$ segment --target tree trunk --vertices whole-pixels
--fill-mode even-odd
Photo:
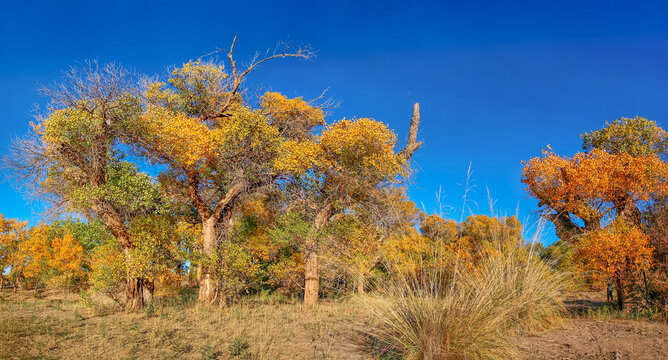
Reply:
[[[576,225],[571,219],[568,213],[558,213],[553,213],[543,214],[541,217],[553,223],[555,226],[556,233],[559,238],[565,242],[569,243],[573,243],[584,231],[584,229]]]
[[[622,311],[624,310],[624,291],[621,279],[617,277],[616,282],[616,289],[618,300],[617,298],[618,306],[619,310]]]
[[[148,304],[152,302],[155,288],[155,284],[153,280],[144,279],[143,293],[142,293],[145,305],[146,304]]]
[[[4,288],[4,276],[3,278],[1,274],[0,277],[0,292],[2,292]]]
[[[213,304],[216,300],[218,296],[218,284],[213,275],[213,269],[211,269],[211,264],[207,261],[202,262],[200,267],[201,271],[198,269],[199,284],[198,301],[200,304],[209,305]],[[217,249],[216,222],[214,217],[210,217],[202,222],[203,230],[203,254],[206,258],[208,260],[213,258]]]
[[[312,306],[317,305],[319,293],[319,275],[317,253],[318,240],[317,238],[321,229],[325,226],[331,217],[332,207],[331,205],[327,203],[318,211],[315,217],[314,227],[305,245],[304,258],[305,283],[304,292],[304,300],[303,304],[307,306]]]
[[[628,222],[630,225],[640,226],[642,216],[640,211],[634,201],[632,197],[628,197],[614,202],[616,208],[616,212],[617,218],[621,218]]]
[[[319,281],[318,266],[317,253],[312,249],[306,249],[304,262],[305,278],[305,287],[303,304],[306,306],[314,306],[318,303],[319,285]]]
[[[364,294],[365,292],[365,285],[366,285],[365,281],[365,277],[361,274],[359,274],[356,280],[356,290],[358,294]]]
[[[146,304],[144,296],[145,279],[129,277],[127,281],[127,287],[126,310],[137,310],[142,308]]]
[[[131,248],[127,247],[124,250],[126,264],[128,265],[126,281],[127,282],[126,295],[126,310],[136,310],[140,309],[151,302],[153,298],[154,284],[152,280],[137,277],[132,275],[130,267],[132,263],[132,257]],[[130,243],[126,238],[120,243]]]

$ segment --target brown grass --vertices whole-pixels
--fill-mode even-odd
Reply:
[[[108,305],[83,306],[78,295],[49,294],[43,298],[35,298],[28,292],[11,293],[3,291],[0,302],[0,359],[28,359],[33,358],[56,359],[245,359],[361,359],[369,358],[352,350],[350,330],[357,319],[357,312],[348,301],[326,303],[312,311],[304,309],[298,304],[275,304],[247,302],[224,309],[216,308],[198,308],[191,304],[156,304],[136,313],[112,312]]]

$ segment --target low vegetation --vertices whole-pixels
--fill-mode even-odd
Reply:
[[[459,277],[433,270],[424,277],[406,277],[398,276],[398,280],[384,292],[374,296],[363,298],[362,303],[372,314],[372,326],[364,331],[370,337],[370,349],[382,358],[413,359],[509,359],[518,357],[518,349],[510,339],[511,334],[546,329],[560,321],[564,309],[561,297],[565,285],[563,276],[552,273],[547,265],[538,259],[536,255],[510,248],[505,248],[487,254]]]

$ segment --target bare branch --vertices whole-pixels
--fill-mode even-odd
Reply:
[[[5,180],[13,182],[18,188],[32,197],[39,197],[41,192],[39,186],[45,177],[49,169],[50,161],[46,153],[46,149],[36,136],[32,136],[20,139],[13,139],[9,149],[8,155],[3,158],[0,167],[6,176]]]
[[[409,161],[412,157],[413,153],[422,146],[422,142],[418,142],[417,139],[418,128],[420,120],[420,114],[419,103],[415,103],[413,109],[413,113],[409,130],[408,142],[399,154],[405,161]]]
[[[273,59],[282,58],[298,58],[308,60],[313,58],[316,54],[307,46],[297,48],[293,53],[291,46],[284,44],[285,48],[279,51],[280,46],[277,47],[272,54],[258,60],[258,54],[255,55],[246,69],[240,72],[233,56],[234,47],[237,39],[238,38],[234,37],[230,50],[226,51],[232,72],[232,79],[231,88],[225,102],[215,114],[205,114],[201,116],[201,120],[211,120],[228,116],[227,112],[239,90],[240,87],[246,75],[263,63]],[[210,54],[214,54],[220,51],[225,51],[220,49]],[[269,54],[268,50],[265,54]]]
[[[64,81],[47,86],[41,84],[38,89],[42,96],[50,98],[52,106],[58,108],[77,108],[92,113],[97,110],[106,111],[113,109],[117,104],[116,100],[125,94],[135,92],[135,82],[130,80],[135,76],[131,71],[113,63],[105,64],[101,69],[97,61],[85,61],[83,65],[71,67],[63,73]]]

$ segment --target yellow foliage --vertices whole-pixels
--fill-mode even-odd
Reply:
[[[306,171],[320,166],[323,154],[322,149],[316,141],[308,140],[301,141],[292,139],[289,139],[281,143],[278,157],[274,161],[274,167],[277,171],[297,175],[303,174]]]
[[[213,161],[218,154],[218,149],[222,141],[221,129],[211,129],[197,118],[190,117],[182,113],[153,105],[149,105],[141,118],[146,131],[153,135],[152,140],[155,152],[166,158],[188,167],[202,166]]]
[[[361,178],[370,178],[381,179],[400,175],[402,169],[399,159],[394,151],[397,136],[384,124],[375,120],[366,118],[361,118],[355,120],[343,119],[325,128],[320,137],[320,141],[326,161],[334,168],[353,174]]]
[[[276,92],[268,92],[263,95],[262,100],[261,107],[264,113],[272,119],[272,125],[280,129],[282,133],[287,133],[288,136],[302,138],[306,137],[311,129],[317,126],[325,124],[324,114],[322,109],[311,105],[300,97],[292,99],[289,99],[281,94]]]
[[[428,238],[418,233],[412,226],[404,231],[393,234],[382,244],[383,257],[388,267],[395,272],[402,274],[415,274],[422,268],[428,256],[430,256],[430,242]]]

